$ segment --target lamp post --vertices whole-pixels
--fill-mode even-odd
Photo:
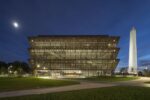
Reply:
[[[11,68],[14,66],[10,65],[8,68],[8,74],[11,74],[12,72]]]
[[[38,75],[37,69],[35,71],[35,76],[39,76]],[[40,68],[40,64],[37,64],[36,68],[37,68]]]

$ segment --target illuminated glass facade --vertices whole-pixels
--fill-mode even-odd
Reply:
[[[117,59],[117,54],[118,56],[119,49],[117,46],[119,39],[120,38],[116,36],[100,35],[92,35],[66,36],[53,36],[50,35],[46,36],[37,36],[29,37],[29,42],[30,46],[29,51],[30,55],[30,59],[29,61],[34,70],[36,75],[46,76],[59,77],[83,77],[94,76],[107,75],[111,75],[115,69],[119,61],[119,59]]]

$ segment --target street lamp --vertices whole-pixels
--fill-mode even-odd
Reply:
[[[43,69],[45,70],[47,68],[44,67]]]
[[[12,68],[14,66],[10,65],[8,68],[8,72],[11,73],[12,73],[11,67]]]
[[[38,69],[40,66],[40,64],[38,64],[37,67]]]

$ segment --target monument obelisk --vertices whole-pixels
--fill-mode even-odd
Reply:
[[[136,37],[136,29],[133,27],[130,32],[130,36],[129,49],[129,62],[128,73],[131,74],[137,74],[137,50]]]

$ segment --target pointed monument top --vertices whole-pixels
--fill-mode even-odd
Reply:
[[[136,30],[135,26],[133,26],[131,30]]]

